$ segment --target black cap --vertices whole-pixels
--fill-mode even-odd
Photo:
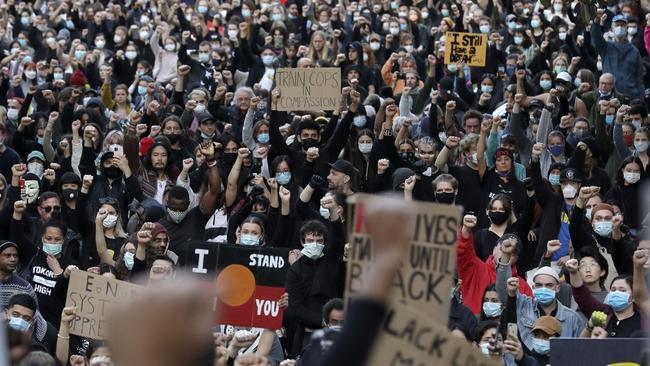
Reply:
[[[571,168],[567,168],[563,170],[562,170],[560,174],[560,182],[567,181],[569,181],[581,183],[581,176],[579,172],[575,169]]]
[[[204,123],[204,122],[212,120],[214,122],[216,122],[216,120],[211,114],[207,112],[204,112],[200,114],[197,119],[200,124]]]
[[[10,247],[14,247],[14,248],[18,249],[18,245],[16,243],[6,240],[0,240],[0,253],[1,253],[6,249]]]
[[[440,93],[443,94],[450,94],[453,92],[454,88],[454,84],[453,80],[449,77],[444,77],[439,81]]]
[[[415,172],[409,168],[401,167],[402,168],[398,168],[393,172],[392,177],[392,186],[393,190],[397,190],[399,188],[400,184],[404,183],[405,180],[415,174]]]
[[[348,161],[347,160],[339,159],[333,164],[328,163],[328,166],[332,169],[341,172],[346,175],[347,175],[351,178],[355,177],[354,176],[355,169],[352,164]]]

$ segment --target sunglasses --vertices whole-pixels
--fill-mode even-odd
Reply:
[[[61,210],[61,206],[46,206],[41,208],[47,213],[49,213],[53,211],[58,212]]]

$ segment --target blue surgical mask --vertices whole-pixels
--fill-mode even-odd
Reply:
[[[366,116],[362,115],[358,116],[355,116],[353,119],[353,124],[358,128],[362,128],[366,123]]]
[[[502,307],[500,303],[488,302],[484,302],[482,307],[483,311],[487,317],[492,318],[500,316],[502,311]]]
[[[517,45],[519,45],[523,44],[524,38],[521,36],[514,36],[513,39],[514,39],[514,43]]]
[[[532,344],[533,346],[533,350],[537,353],[541,355],[545,355],[549,353],[550,351],[550,341],[536,338],[533,338]]]
[[[133,269],[135,256],[134,258],[134,253],[130,252],[126,252],[123,257],[124,261],[126,267],[129,271]]]
[[[564,152],[564,145],[557,145],[549,147],[549,151],[551,154],[552,155],[556,157],[562,155]]]
[[[531,19],[531,27],[537,29],[535,28],[539,28],[541,24],[541,21],[537,19],[533,19],[532,21]]]
[[[275,13],[271,15],[271,19],[274,21],[282,21],[282,14],[278,13]]]
[[[138,94],[141,95],[141,96],[146,94],[147,92],[147,87],[142,86],[138,86]]]
[[[47,243],[43,242],[43,252],[44,252],[53,256],[57,256],[61,253],[63,244],[61,243]]]
[[[18,41],[18,42],[21,47],[25,47],[27,45],[27,41],[28,40],[24,39],[19,38]]]
[[[64,76],[63,73],[53,73],[53,79],[56,80],[63,80]]]
[[[508,22],[508,28],[512,30],[516,29],[517,27],[517,23],[512,21]]]
[[[608,125],[612,125],[614,121],[614,117],[616,117],[613,115],[606,115],[605,119],[605,123]]]
[[[28,16],[24,16],[26,17],[21,17],[21,24],[25,26],[29,25],[31,22],[31,18]]]
[[[407,29],[407,24],[405,23],[400,23],[400,30],[402,31],[406,31]]]
[[[259,245],[260,241],[259,237],[257,235],[247,234],[242,234],[240,238],[240,244],[250,246]]]
[[[278,172],[275,177],[278,184],[283,185],[285,185],[289,183],[291,179],[291,172]]]
[[[624,310],[630,305],[629,300],[630,296],[629,293],[621,291],[610,291],[605,300],[605,301],[614,311],[619,312]]]
[[[486,34],[490,32],[490,26],[488,25],[481,25],[479,28],[481,33]]]
[[[272,65],[275,57],[272,55],[264,55],[261,57],[264,65],[268,66]]]
[[[484,93],[490,93],[490,95],[493,91],[493,86],[489,85],[482,85],[481,88],[481,92]]]
[[[257,139],[259,143],[265,144],[269,143],[270,139],[270,137],[269,133],[261,133],[257,135]]]
[[[547,79],[542,79],[544,80],[540,80],[539,84],[542,89],[545,90],[549,90],[552,86],[552,81]]]
[[[592,212],[592,208],[587,208],[585,211],[585,215],[586,219],[590,221],[591,219]]]
[[[449,64],[447,67],[448,71],[453,74],[455,74],[458,70],[458,68],[456,64]]]
[[[245,17],[250,17],[251,15],[251,11],[247,9],[242,9],[241,12],[242,16]]]
[[[26,332],[30,327],[30,323],[19,317],[11,317],[8,324],[10,328],[20,332]]]
[[[613,228],[613,224],[612,221],[603,221],[601,222],[597,222],[593,223],[593,231],[598,235],[602,237],[610,237],[612,233]]]
[[[575,87],[579,87],[582,83],[582,80],[578,77],[577,77],[574,79],[574,83]]]
[[[442,8],[441,13],[443,17],[448,17],[449,15],[450,14],[448,9],[443,9]]]
[[[207,6],[198,6],[197,9],[199,12],[199,13],[203,14],[207,13],[208,9]]]
[[[82,50],[76,50],[74,53],[76,59],[78,60],[82,60],[86,53],[86,51]]]
[[[556,292],[550,289],[543,287],[542,288],[538,288],[533,290],[533,294],[534,296],[541,305],[548,305],[553,302],[556,296]]]
[[[560,175],[558,174],[550,174],[548,178],[548,179],[552,186],[559,186],[560,184]]]

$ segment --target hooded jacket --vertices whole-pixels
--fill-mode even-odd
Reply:
[[[480,314],[482,306],[482,297],[487,286],[496,282],[496,266],[494,256],[489,256],[485,262],[481,261],[477,256],[474,248],[473,235],[465,238],[459,228],[457,251],[457,269],[459,278],[462,282],[461,289],[465,305],[471,309],[474,314]],[[512,265],[512,270],[513,276],[519,277],[520,289],[520,293],[532,297],[532,291],[524,279],[517,275],[516,265]]]

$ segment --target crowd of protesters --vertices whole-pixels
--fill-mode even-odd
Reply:
[[[71,272],[78,269],[150,287],[167,283],[189,268],[188,240],[288,248],[290,267],[280,305],[285,311],[282,330],[215,325],[212,356],[193,364],[209,365],[332,365],[343,358],[328,357],[328,345],[364,343],[361,319],[381,323],[382,297],[348,310],[343,298],[348,245],[348,197],[360,193],[396,192],[406,202],[420,201],[463,206],[464,213],[458,232],[455,288],[452,292],[448,329],[488,356],[506,365],[548,365],[551,337],[645,338],[650,299],[645,273],[650,266],[650,237],[643,191],[650,143],[650,7],[642,1],[610,0],[601,7],[586,0],[327,1],[213,0],[0,0],[0,299],[7,325],[11,362],[15,365],[113,366],[117,340],[98,341],[69,334],[77,308],[64,306]],[[334,111],[276,111],[282,95],[274,80],[277,69],[333,67],[341,69],[341,104]],[[488,41],[484,67],[443,62],[448,47],[447,32],[483,33]],[[517,323],[517,336],[507,333],[507,323]]]

